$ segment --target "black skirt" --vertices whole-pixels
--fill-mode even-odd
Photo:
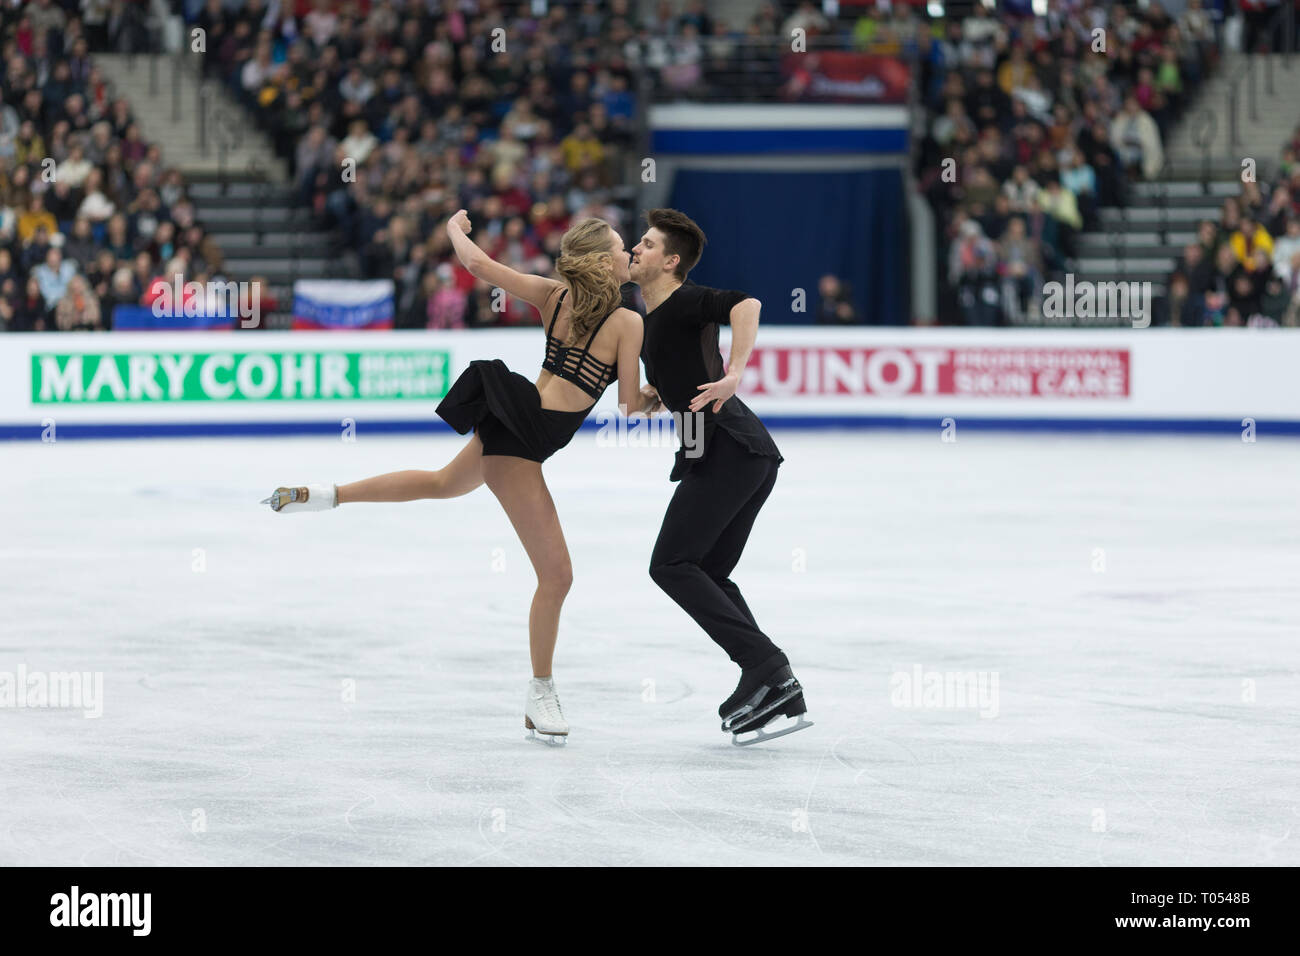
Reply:
[[[537,386],[525,377],[510,371],[502,360],[473,360],[454,383],[436,409],[438,415],[462,435],[475,429],[483,443],[485,455],[506,455],[541,462],[569,443],[591,409],[571,412],[543,408]]]

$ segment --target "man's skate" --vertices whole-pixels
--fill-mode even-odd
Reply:
[[[804,717],[807,710],[802,688],[782,654],[743,674],[737,690],[720,708],[720,714],[723,718],[721,729],[733,734],[732,743],[738,746],[747,746],[793,733],[814,725]],[[771,731],[763,729],[779,717],[797,718],[796,722]],[[741,740],[741,735],[750,733],[755,735]]]

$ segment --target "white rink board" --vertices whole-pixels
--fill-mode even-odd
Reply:
[[[764,326],[740,392],[749,405],[778,425],[847,424],[899,418],[1007,421],[1175,422],[1180,420],[1235,421],[1245,418],[1300,427],[1300,390],[1294,385],[1300,362],[1300,335],[1290,330],[1093,330],[843,329]],[[502,358],[512,370],[535,377],[544,347],[539,328],[509,330],[414,332],[86,333],[0,336],[0,436],[35,437],[41,421],[105,426],[161,423],[203,430],[208,423],[337,424],[345,419],[366,423],[436,422],[437,397],[362,400],[339,391],[305,398],[304,374],[317,389],[346,355],[446,353],[442,390],[474,358]],[[78,356],[86,362],[81,401],[39,401],[41,390],[34,388],[33,355]],[[222,393],[246,371],[250,391],[286,373],[286,361],[296,376],[291,398],[229,398]],[[90,362],[105,351],[123,357],[120,381],[90,379]],[[180,388],[188,388],[202,400],[172,400],[163,362],[170,362]],[[75,397],[74,386],[47,376],[52,399]],[[618,389],[610,388],[595,408],[598,416],[615,413]],[[129,363],[138,359],[141,382],[133,381]],[[181,364],[189,356],[188,384],[182,384]]]

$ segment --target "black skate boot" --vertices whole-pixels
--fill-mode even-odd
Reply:
[[[720,706],[719,713],[724,718],[720,729],[733,734],[733,744],[744,746],[798,731],[813,724],[803,718],[807,709],[801,686],[793,674],[785,655],[780,652],[758,666],[744,671],[736,691]],[[774,719],[784,716],[798,719],[797,723],[774,732],[764,732],[763,728]],[[755,731],[757,736],[744,740],[739,739],[739,735]]]
[[[739,708],[757,690],[763,685],[767,677],[784,667],[788,668],[789,664],[788,659],[784,653],[778,652],[757,666],[743,670],[735,691],[719,706],[719,716],[725,719]]]

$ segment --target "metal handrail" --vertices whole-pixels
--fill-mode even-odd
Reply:
[[[1256,55],[1256,51],[1243,50],[1243,61],[1229,81],[1226,97],[1229,121],[1227,147],[1230,154],[1241,142],[1239,123],[1240,88],[1243,80],[1247,83],[1245,92],[1251,120],[1258,123],[1257,75],[1259,70],[1259,56],[1263,57],[1266,95],[1275,96],[1273,65],[1274,48],[1281,45],[1282,67],[1290,72],[1295,52],[1295,11],[1293,3],[1283,3],[1260,38],[1267,49],[1263,54]],[[1278,31],[1282,31],[1282,43],[1278,44]]]
[[[1216,115],[1212,109],[1207,108],[1201,112],[1199,119],[1205,121],[1202,134],[1193,133],[1193,141],[1200,149],[1202,157],[1202,174],[1203,184],[1208,183],[1211,178],[1212,161],[1211,156],[1211,145],[1217,133],[1217,120]],[[1166,166],[1170,161],[1166,157]]]
[[[262,245],[264,233],[263,224],[263,211],[266,207],[271,185],[265,176],[260,159],[255,155],[248,160],[247,171],[248,175],[257,185],[257,191],[253,225],[255,240],[258,245]]]
[[[172,83],[172,124],[179,123],[181,118],[180,91],[181,84],[177,81]],[[173,63],[173,71],[178,77],[183,67],[183,54],[177,53],[172,55]]]

